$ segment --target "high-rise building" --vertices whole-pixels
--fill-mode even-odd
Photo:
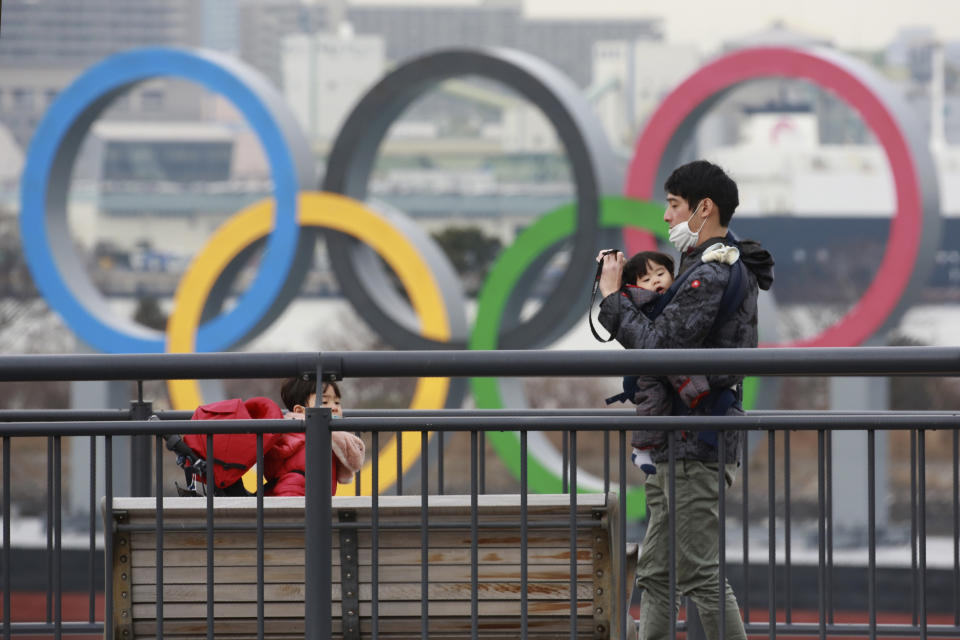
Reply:
[[[239,5],[237,0],[201,0],[201,25],[200,42],[203,47],[235,54],[239,51]]]
[[[148,45],[193,46],[200,42],[199,4],[191,0],[138,0],[134,10],[126,0],[85,0],[81,5],[72,0],[4,0],[2,8],[3,21],[0,42],[0,121],[9,129],[19,145],[25,148],[44,113],[59,92],[87,67],[117,52]],[[159,80],[145,83],[118,100],[111,116],[153,119],[187,119],[199,116],[201,92],[182,82]]]
[[[382,75],[385,65],[385,50],[383,38],[376,36],[354,35],[345,25],[335,34],[318,33],[313,35],[297,34],[286,36],[283,41],[282,60],[284,95],[307,133],[313,141],[332,141],[349,111],[366,90]]]
[[[600,40],[633,39],[661,40],[663,36],[660,19],[605,19],[571,20],[529,18],[524,15],[520,0],[487,0],[476,5],[356,5],[347,7],[346,18],[359,33],[382,35],[387,43],[387,58],[398,61],[429,50],[444,47],[508,47],[528,52],[556,66],[581,86],[587,86],[591,80],[593,44]]]
[[[328,21],[328,8],[327,4],[309,3],[299,0],[240,0],[238,20],[238,41],[239,55],[243,60],[263,73],[280,89],[283,85],[282,54],[282,42],[284,37],[295,34],[312,34],[329,30],[331,26]]]
[[[594,44],[592,58],[592,88],[598,93],[595,108],[611,140],[619,145],[628,147],[632,145],[640,125],[648,118],[670,90],[700,66],[701,56],[693,45],[650,41],[602,41]]]
[[[30,68],[84,68],[116,52],[144,45],[192,45],[200,42],[199,4],[192,0],[138,0],[134,7],[126,0],[85,0],[81,3],[71,0],[4,0],[2,8],[3,22],[0,43],[0,67],[21,69]]]
[[[524,15],[521,0],[485,0],[475,5],[423,5],[383,4],[344,5],[343,0],[312,2],[304,0],[246,0],[240,7],[239,45],[241,57],[279,84],[282,78],[280,55],[282,38],[289,34],[335,31],[342,20],[350,22],[357,34],[381,35],[386,44],[386,57],[392,61],[399,61],[441,47],[509,47],[529,52],[557,66],[583,87],[590,82],[592,46],[597,40],[630,39],[662,40],[663,36],[660,19],[612,19],[566,20],[529,18]]]
[[[659,18],[643,19],[612,19],[567,20],[523,19],[520,28],[518,41],[511,46],[536,55],[561,69],[581,87],[589,86],[592,75],[592,56],[594,44],[599,41],[608,40],[663,41],[663,36]]]

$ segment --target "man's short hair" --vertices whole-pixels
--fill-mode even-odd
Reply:
[[[293,411],[296,405],[307,407],[310,395],[316,394],[317,388],[315,380],[297,377],[286,380],[281,387],[281,398],[288,411]],[[326,389],[329,385],[332,387],[337,397],[342,397],[337,383],[332,381],[323,383],[322,389]]]
[[[718,166],[705,160],[698,160],[681,166],[674,170],[664,185],[665,192],[682,197],[692,209],[703,199],[709,197],[718,207],[720,225],[727,227],[739,203],[737,184]]]

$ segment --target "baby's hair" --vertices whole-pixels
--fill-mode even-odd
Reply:
[[[673,277],[674,271],[674,260],[668,255],[660,252],[652,251],[643,251],[634,255],[625,263],[622,275],[622,280],[624,284],[635,285],[638,279],[646,275],[648,262],[663,266]]]
[[[281,397],[284,404],[289,411],[292,411],[296,405],[307,406],[310,395],[316,393],[316,384],[314,380],[299,377],[297,378],[291,378],[285,381],[281,389]],[[332,388],[337,398],[342,398],[338,384],[335,381],[323,382],[322,391],[329,387]]]

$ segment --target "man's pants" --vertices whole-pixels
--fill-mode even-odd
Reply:
[[[689,596],[697,607],[708,640],[719,638],[719,613],[718,594],[719,572],[718,464],[690,460],[676,460],[676,572],[677,596],[672,608],[669,601],[669,581],[668,464],[657,464],[657,473],[648,476],[645,487],[650,519],[637,568],[637,586],[643,589],[639,633],[641,640],[657,640],[669,637],[670,615],[677,616],[681,594]],[[737,600],[728,582],[725,587],[725,640],[746,640]],[[727,484],[732,485],[737,465],[728,464],[725,471]]]

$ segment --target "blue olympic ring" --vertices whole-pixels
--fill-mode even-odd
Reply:
[[[241,112],[262,143],[273,177],[276,206],[274,231],[269,235],[256,278],[232,310],[204,323],[197,332],[197,351],[225,351],[254,331],[287,282],[298,247],[297,194],[313,182],[313,166],[308,149],[294,117],[277,91],[261,76],[223,55],[206,51],[190,51],[173,48],[148,48],[117,54],[90,68],[58,96],[43,118],[30,145],[21,183],[21,235],[26,259],[40,293],[82,340],[104,353],[164,352],[165,337],[159,333],[113,315],[90,280],[69,238],[66,216],[66,198],[70,174],[81,142],[94,120],[110,103],[135,84],[160,76],[180,77],[192,81],[227,98]]]

